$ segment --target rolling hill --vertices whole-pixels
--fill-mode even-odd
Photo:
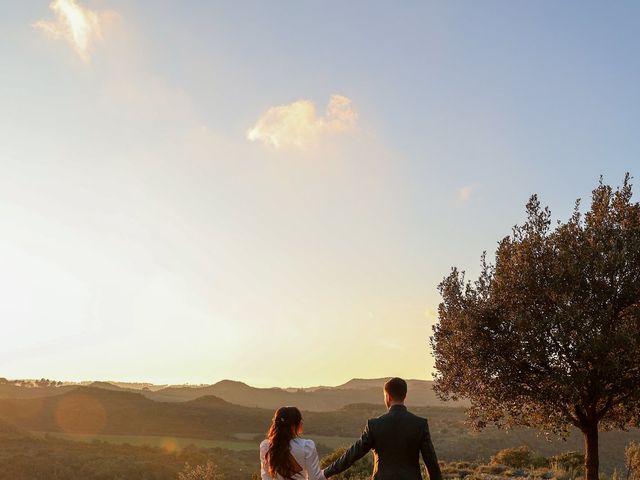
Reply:
[[[227,438],[232,431],[263,431],[271,416],[271,411],[234,405],[214,397],[206,397],[180,403],[157,402],[149,399],[140,393],[87,387],[79,387],[72,391],[56,396],[28,399],[0,399],[0,418],[27,430],[68,433],[89,434],[173,435],[199,438]]]
[[[141,392],[90,387],[80,387],[60,395],[27,399],[0,399],[0,428],[14,432],[12,425],[27,431],[60,433],[72,437],[87,437],[102,440],[109,435],[176,437],[246,442],[248,451],[253,452],[269,426],[273,409],[251,407],[233,404],[217,396],[207,395],[190,400],[166,402],[150,400]],[[546,456],[569,450],[582,450],[582,437],[574,432],[565,442],[558,439],[550,441],[536,431],[525,429],[506,431],[489,428],[479,433],[470,431],[465,425],[464,409],[438,406],[411,407],[416,414],[429,418],[431,432],[439,457],[447,461],[487,459],[501,448],[527,445]],[[381,404],[361,404],[347,405],[333,411],[303,411],[305,422],[305,435],[316,440],[319,447],[325,452],[338,445],[348,445],[360,434],[367,418],[378,416],[386,410]],[[601,460],[603,468],[610,470],[623,464],[624,445],[632,440],[640,440],[640,430],[626,432],[603,432],[601,440]],[[367,392],[367,386],[362,384],[361,389]],[[346,388],[351,392],[358,388]]]
[[[359,403],[383,404],[382,388],[385,378],[379,379],[354,379],[335,387],[320,386],[311,388],[258,388],[234,380],[224,380],[211,385],[197,386],[173,386],[154,388],[148,384],[139,384],[145,387],[137,389],[135,385],[101,381],[82,385],[74,385],[70,384],[52,387],[27,387],[10,384],[0,385],[0,399],[36,398],[60,395],[81,388],[90,387],[121,392],[139,393],[151,400],[165,402],[185,402],[204,396],[215,396],[234,404],[249,407],[275,409],[283,405],[296,405],[303,410],[312,411],[333,411],[348,405]],[[411,407],[426,406],[465,406],[462,402],[443,402],[435,395],[432,382],[421,380],[408,380],[409,388],[407,403]]]
[[[21,398],[25,399],[30,398],[38,398],[59,395],[73,390],[78,387],[73,385],[51,386],[25,386],[8,383],[0,383],[0,399],[7,398]]]
[[[273,409],[283,405],[295,405],[304,410],[311,411],[333,411],[348,405],[360,403],[378,404],[382,405],[383,401],[382,387],[385,379],[355,379],[336,387],[317,387],[306,389],[256,388],[241,382],[226,380],[205,387],[168,387],[157,391],[144,393],[149,399],[171,402],[191,400],[206,395],[213,395],[235,404],[250,407],[257,407]],[[409,392],[406,404],[413,407],[422,406],[465,406],[464,402],[444,402],[435,395],[432,382],[420,380],[408,380]]]

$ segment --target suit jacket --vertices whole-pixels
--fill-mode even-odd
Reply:
[[[360,439],[349,448],[343,455],[324,470],[326,477],[340,473],[347,469],[370,450],[374,452],[373,480],[422,480],[419,460],[420,453],[428,470],[430,480],[443,480],[437,458],[430,436],[427,420],[417,416],[408,411],[404,405],[393,405],[386,414],[368,421]]]

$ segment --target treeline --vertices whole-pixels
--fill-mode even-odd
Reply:
[[[52,380],[44,378],[39,379],[32,379],[24,380],[20,379],[10,380],[4,377],[0,377],[0,385],[10,385],[18,387],[31,388],[58,387],[64,385],[64,382],[60,381]]]

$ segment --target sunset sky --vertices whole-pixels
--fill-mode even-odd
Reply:
[[[400,376],[430,379],[433,364],[427,344],[439,300],[437,285],[453,265],[476,274],[482,250],[494,251],[497,241],[523,220],[524,204],[536,192],[558,218],[567,218],[576,197],[586,198],[602,173],[606,182],[619,185],[626,170],[640,177],[640,3],[636,1],[434,2],[315,1],[0,0],[0,377],[210,383],[229,377],[258,386],[336,385],[354,377]]]

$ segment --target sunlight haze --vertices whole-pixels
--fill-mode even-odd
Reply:
[[[208,384],[228,378],[259,386],[338,385],[352,378],[404,377],[430,380],[434,366],[428,343],[440,299],[437,286],[453,265],[476,274],[483,250],[493,254],[497,242],[524,218],[524,204],[536,192],[557,218],[568,218],[575,198],[587,199],[599,176],[617,186],[627,171],[640,176],[640,46],[636,28],[639,2],[579,2],[421,2],[244,2],[180,2],[109,0],[0,1],[0,316],[2,323],[0,377]]]

